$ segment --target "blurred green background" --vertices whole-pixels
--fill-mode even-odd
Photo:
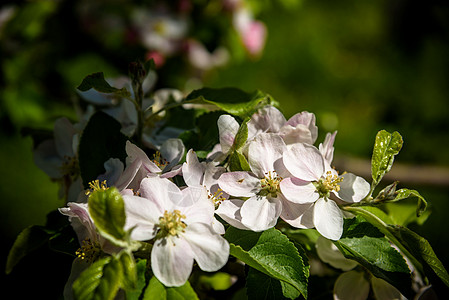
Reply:
[[[258,59],[234,59],[225,67],[207,72],[203,77],[203,85],[213,87],[234,86],[248,91],[260,89],[275,97],[287,117],[304,110],[316,113],[321,140],[326,132],[337,130],[335,163],[356,168],[366,176],[370,172],[368,164],[377,130],[399,131],[405,140],[404,146],[396,161],[403,169],[391,169],[399,178],[385,178],[385,185],[397,179],[401,186],[418,190],[430,202],[431,216],[423,226],[411,225],[412,229],[428,239],[445,266],[449,266],[448,248],[449,234],[446,214],[449,210],[449,60],[449,5],[447,1],[386,1],[265,0],[252,2],[258,19],[264,22],[269,30],[264,54]],[[109,77],[127,73],[127,63],[144,58],[145,51],[138,47],[121,43],[124,32],[110,30],[88,34],[77,16],[76,1],[33,1],[1,6],[0,21],[0,120],[1,124],[0,143],[0,224],[2,232],[2,262],[16,237],[26,226],[45,223],[47,213],[65,204],[58,197],[58,186],[34,165],[32,155],[33,143],[31,137],[20,135],[24,128],[51,129],[56,118],[62,116],[77,119],[72,106],[75,100],[75,88],[88,73],[103,71]],[[173,74],[179,61],[161,71],[159,86],[185,88],[183,73]],[[47,266],[45,261],[37,263],[39,267],[59,272],[63,283],[67,275],[64,270],[71,260],[60,257],[64,263],[59,266]],[[111,1],[111,11],[116,13],[121,6],[124,14],[129,1]],[[7,280],[15,281],[24,270],[20,269]],[[44,272],[40,269],[28,271],[35,277]],[[5,18],[7,9],[14,9],[11,19]],[[46,286],[57,285],[53,280]]]

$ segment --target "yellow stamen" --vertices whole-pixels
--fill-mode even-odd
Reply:
[[[107,190],[108,188],[105,180],[101,182],[101,185],[99,180],[96,180],[89,182],[89,190],[87,190],[85,194],[88,195],[90,195],[92,192],[100,190]]]
[[[162,169],[170,163],[165,159],[164,159],[159,151],[156,151],[155,155],[154,153],[153,156],[153,160],[152,160],[158,167]]]
[[[184,232],[184,229],[188,226],[181,220],[186,218],[186,216],[182,214],[179,210],[175,210],[171,213],[166,210],[163,216],[159,218],[159,223],[157,226],[160,230],[158,234],[161,237],[165,237],[169,235],[176,236],[181,232]]]
[[[98,259],[101,255],[101,247],[97,242],[93,242],[88,238],[86,238],[86,239],[82,241],[82,244],[80,248],[75,252],[76,256],[82,260],[86,260],[88,262],[92,262]]]
[[[223,201],[227,199],[221,195],[223,195],[223,190],[219,188],[213,195],[208,189],[208,199],[210,199],[213,203],[215,207],[216,210],[218,207],[222,202]]]
[[[338,177],[338,175],[333,175],[331,171],[326,171],[326,176],[321,178],[316,184],[318,193],[323,197],[329,197],[329,192],[333,191],[337,192],[340,191],[340,187],[339,183],[343,181],[344,177]]]
[[[267,194],[265,195],[271,194],[272,197],[276,197],[278,192],[280,192],[280,188],[279,185],[283,178],[277,175],[276,171],[270,171],[265,173],[265,176],[261,181],[262,194]]]

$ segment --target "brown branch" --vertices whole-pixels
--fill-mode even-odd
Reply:
[[[391,170],[383,177],[383,182],[389,182],[398,181],[402,183],[431,186],[449,186],[449,168],[430,165],[411,165],[395,162]],[[371,179],[371,167],[370,160],[338,155],[334,160],[333,164],[337,170],[341,172],[345,171],[353,173],[366,179]]]

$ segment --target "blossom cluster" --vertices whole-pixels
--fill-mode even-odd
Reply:
[[[159,280],[167,286],[181,286],[186,282],[192,270],[193,260],[203,271],[217,271],[227,262],[229,254],[229,244],[222,236],[225,232],[224,225],[259,232],[275,226],[280,218],[294,228],[316,228],[318,232],[328,239],[339,240],[343,230],[343,214],[339,206],[360,201],[369,193],[370,185],[362,178],[350,173],[340,174],[331,167],[333,156],[336,132],[327,134],[325,139],[318,147],[314,146],[318,136],[314,113],[301,112],[287,120],[276,107],[268,105],[257,110],[245,124],[249,133],[240,151],[248,162],[249,170],[231,171],[227,157],[235,145],[238,132],[242,125],[230,114],[222,114],[218,119],[219,142],[205,158],[199,159],[194,149],[186,150],[182,140],[177,138],[168,138],[157,148],[157,152],[151,157],[140,147],[128,140],[126,144],[126,165],[116,158],[111,158],[103,164],[107,173],[99,175],[95,185],[91,183],[91,190],[106,189],[113,186],[121,193],[125,205],[126,221],[125,229],[131,230],[131,240],[152,242],[151,261],[152,271]],[[79,257],[94,259],[99,250],[108,253],[115,250],[96,230],[87,208],[88,197],[78,178],[66,189],[70,192],[78,190],[76,197],[69,198],[67,208],[60,208],[61,213],[69,216],[82,245]],[[44,165],[43,153],[51,147],[55,146],[54,169],[67,173],[47,172],[54,178],[71,176],[69,165],[76,161],[76,130],[65,118],[56,123],[54,140],[48,141],[37,149],[36,160],[40,165]]]

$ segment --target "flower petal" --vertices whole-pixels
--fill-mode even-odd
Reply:
[[[229,199],[231,200],[227,200],[223,201],[215,212],[218,215],[224,220],[232,226],[239,229],[245,230],[249,230],[249,228],[242,224],[241,221],[241,217],[240,210],[244,202],[243,200],[233,199]]]
[[[338,206],[334,201],[329,199],[319,198],[315,203],[313,218],[314,225],[318,232],[325,237],[332,240],[337,240],[341,237],[343,230],[343,214]]]
[[[194,258],[202,270],[210,272],[216,271],[225,265],[228,260],[229,254],[229,243],[222,237],[214,232],[210,226],[200,223],[194,223],[187,226],[185,230],[184,238],[189,244],[194,255]]]
[[[284,164],[291,174],[300,179],[308,181],[317,181],[324,174],[325,168],[324,164],[324,160],[320,152],[313,146],[306,144],[301,143],[297,143],[290,146],[283,156]]]
[[[213,203],[207,197],[207,190],[203,187],[199,188],[193,187],[188,187],[182,190],[183,197],[181,202],[178,203],[177,209],[181,211],[182,214],[186,216],[185,220],[186,224],[190,224],[194,222],[204,223],[208,225],[212,224],[215,210]]]
[[[54,138],[50,140],[46,140],[39,144],[34,151],[33,155],[34,163],[50,177],[50,178],[54,179],[63,178],[62,170],[61,166],[62,167],[64,160],[57,152],[55,143]]]
[[[277,198],[255,196],[250,198],[244,202],[241,208],[242,224],[254,231],[262,231],[270,228],[276,225],[278,217],[279,217],[282,211],[282,205],[281,201]]]
[[[353,260],[347,259],[343,255],[335,245],[329,240],[321,236],[319,236],[315,245],[319,258],[324,262],[329,264],[335,268],[340,269],[344,271],[348,271],[356,267],[359,264]]]
[[[128,156],[128,160],[131,162],[138,160],[142,161],[142,165],[148,172],[155,173],[159,173],[162,171],[155,163],[150,160],[144,151],[129,141],[127,141],[126,144],[126,152]]]
[[[151,254],[151,265],[154,275],[166,286],[182,286],[188,279],[191,273],[193,266],[193,259],[194,255],[188,242],[182,238],[169,236],[171,237],[156,240],[153,246]]]
[[[195,152],[191,148],[186,155],[186,162],[182,166],[182,172],[185,183],[189,186],[202,186],[203,182],[204,172],[204,167],[199,161]]]
[[[289,125],[293,127],[298,128],[298,125],[302,125],[307,128],[307,129],[310,133],[311,139],[311,143],[309,144],[313,144],[316,140],[318,135],[318,127],[315,125],[316,121],[315,115],[312,113],[304,111],[305,112],[298,113],[291,117],[286,123],[286,125]]]
[[[253,114],[248,124],[248,137],[249,139],[254,137],[261,133],[265,132],[278,133],[280,129],[286,122],[286,120],[282,113],[276,108],[272,106],[265,106],[257,111],[255,114]]]
[[[364,179],[351,173],[347,173],[340,176],[344,180],[340,184],[340,190],[334,193],[342,200],[348,202],[359,202],[369,193],[370,189],[370,184]]]
[[[276,161],[282,157],[285,148],[285,144],[281,137],[277,134],[267,133],[263,133],[256,136],[254,140],[249,144],[248,155],[248,162],[252,170],[259,178],[263,178],[267,172],[274,171],[274,165]]]
[[[233,172],[223,173],[218,180],[218,183],[221,189],[230,195],[238,197],[251,197],[255,195],[260,189],[260,179],[248,172],[242,171]]]
[[[364,274],[360,272],[356,271],[350,271],[342,274],[338,277],[335,283],[333,292],[334,294],[334,300],[366,300],[368,296],[370,287],[369,282],[364,278]]]
[[[292,226],[296,228],[311,228],[315,227],[313,223],[313,211],[314,207],[313,203],[303,204],[299,204],[291,202],[285,199],[282,203],[282,212],[280,216],[283,220]]]
[[[156,176],[155,177],[145,178],[141,181],[140,190],[141,196],[150,200],[154,202],[158,207],[161,211],[168,210],[170,211],[174,205],[177,205],[183,199],[183,195],[179,188],[174,183],[167,179]]]
[[[279,133],[282,138],[287,145],[293,144],[296,143],[302,143],[313,144],[313,141],[312,136],[310,131],[306,126],[302,124],[299,124],[294,127],[290,125],[286,125],[282,127]]]
[[[73,157],[75,154],[73,150],[73,136],[77,133],[76,130],[70,121],[67,118],[63,117],[55,120],[54,131],[55,143],[58,154],[62,157]]]
[[[319,195],[314,184],[308,181],[305,181],[294,177],[290,177],[282,180],[280,184],[280,188],[282,193],[286,199],[292,202],[300,204],[312,203],[319,199]]]
[[[219,136],[221,148],[223,153],[228,153],[233,145],[235,137],[240,127],[237,121],[230,115],[221,115],[218,119],[217,123],[219,131]]]
[[[336,130],[334,133],[327,133],[324,142],[319,144],[319,150],[322,154],[326,161],[330,164],[332,163],[334,151],[334,147],[333,146],[337,132]]]
[[[125,230],[130,230],[128,229],[134,228],[131,234],[131,238],[140,241],[145,241],[154,238],[157,232],[155,225],[159,223],[159,217],[163,215],[163,211],[159,208],[151,201],[147,199],[140,197],[136,196],[122,195],[125,206],[126,217]]]
[[[171,138],[169,139],[168,139],[162,144],[160,148],[160,152],[163,158],[168,161],[168,165],[164,168],[166,169],[170,169],[180,161],[184,155],[185,149],[183,142],[180,139],[176,138]]]
[[[384,280],[376,277],[375,276],[371,276],[371,283],[374,295],[375,295],[375,299],[380,300],[389,300],[393,299],[398,300],[403,300],[407,299],[393,286]]]

